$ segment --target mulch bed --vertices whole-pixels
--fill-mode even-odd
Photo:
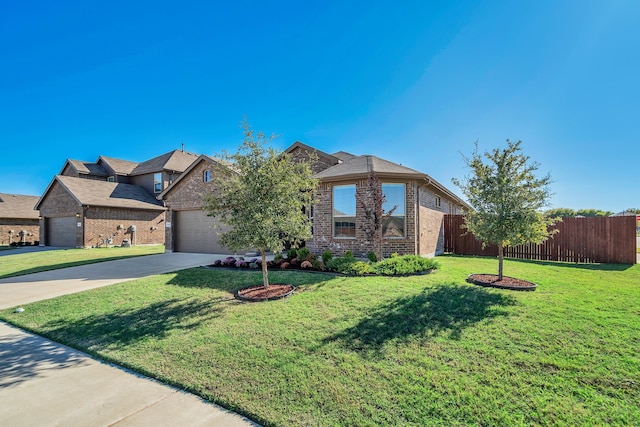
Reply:
[[[503,276],[502,280],[498,280],[498,275],[488,274],[471,274],[466,278],[467,282],[481,286],[512,290],[525,291],[532,291],[537,288],[537,284],[520,279],[504,276]]]
[[[294,290],[294,286],[287,284],[271,284],[266,288],[262,285],[253,285],[236,291],[235,296],[240,300],[253,302],[274,300],[284,298],[292,294]]]

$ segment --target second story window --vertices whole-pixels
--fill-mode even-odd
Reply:
[[[205,170],[203,173],[203,181],[206,183],[211,181],[211,174],[210,170]]]
[[[162,173],[155,173],[154,176],[154,193],[158,193],[162,192],[163,188]]]

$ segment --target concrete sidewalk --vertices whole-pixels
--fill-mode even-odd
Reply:
[[[48,426],[53,425],[80,426],[258,426],[249,420],[193,395],[125,370],[93,359],[83,353],[0,322],[0,407],[0,426]]]
[[[198,426],[258,426],[249,420],[190,394],[118,367],[95,360],[81,352],[0,322],[0,425],[24,426],[43,425],[87,426],[173,426],[177,425]],[[156,274],[160,274],[211,263],[220,256],[205,254],[167,253],[99,263],[0,280],[0,308],[7,308]]]

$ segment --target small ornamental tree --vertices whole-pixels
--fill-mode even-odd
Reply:
[[[546,217],[541,209],[547,205],[551,194],[549,190],[550,176],[536,177],[536,171],[540,165],[521,153],[521,141],[513,142],[507,139],[508,146],[504,150],[495,149],[490,152],[485,152],[483,157],[479,154],[477,145],[471,158],[463,158],[472,173],[462,181],[453,178],[453,183],[458,186],[474,209],[466,213],[465,228],[485,245],[496,244],[498,248],[499,267],[498,272],[498,280],[503,280],[503,255],[505,247],[529,243],[541,243],[551,235],[548,226],[554,223],[557,219]]]
[[[384,203],[386,199],[377,176],[374,172],[370,172],[364,191],[356,193],[356,199],[363,212],[360,228],[364,233],[367,240],[372,242],[373,250],[378,260],[383,260],[383,247],[384,235],[383,230],[385,222],[389,219],[398,206],[395,206],[385,213],[384,208]]]
[[[246,120],[242,124],[244,135],[243,142],[235,154],[223,153],[221,162],[230,166],[230,174],[215,176],[215,190],[206,197],[205,208],[211,216],[219,217],[222,223],[231,228],[220,235],[220,243],[233,250],[259,249],[262,259],[263,286],[269,287],[266,251],[281,252],[284,248],[284,242],[289,242],[295,245],[312,237],[310,219],[303,211],[303,207],[311,205],[317,185],[311,167],[312,161],[295,161],[287,154],[279,152],[267,145],[275,136],[267,137],[261,132],[254,132]]]

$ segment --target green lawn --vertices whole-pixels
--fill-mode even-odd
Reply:
[[[297,292],[289,299],[264,303],[241,303],[233,299],[231,291],[260,281],[259,272],[194,269],[143,279],[27,305],[24,313],[0,312],[3,319],[162,380],[173,383],[268,425],[304,426],[329,425],[479,425],[640,425],[640,266],[505,261],[505,274],[539,283],[536,292],[515,292],[477,287],[464,282],[468,273],[496,272],[495,259],[464,257],[439,257],[441,268],[430,275],[396,278],[352,278],[296,272],[271,273],[272,281],[298,284]]]
[[[164,253],[164,245],[155,245],[153,246],[139,246],[127,248],[113,247],[107,248],[52,250],[46,251],[21,253],[21,248],[13,249],[16,253],[0,256],[0,278],[4,278],[45,271],[81,265],[136,256]]]

